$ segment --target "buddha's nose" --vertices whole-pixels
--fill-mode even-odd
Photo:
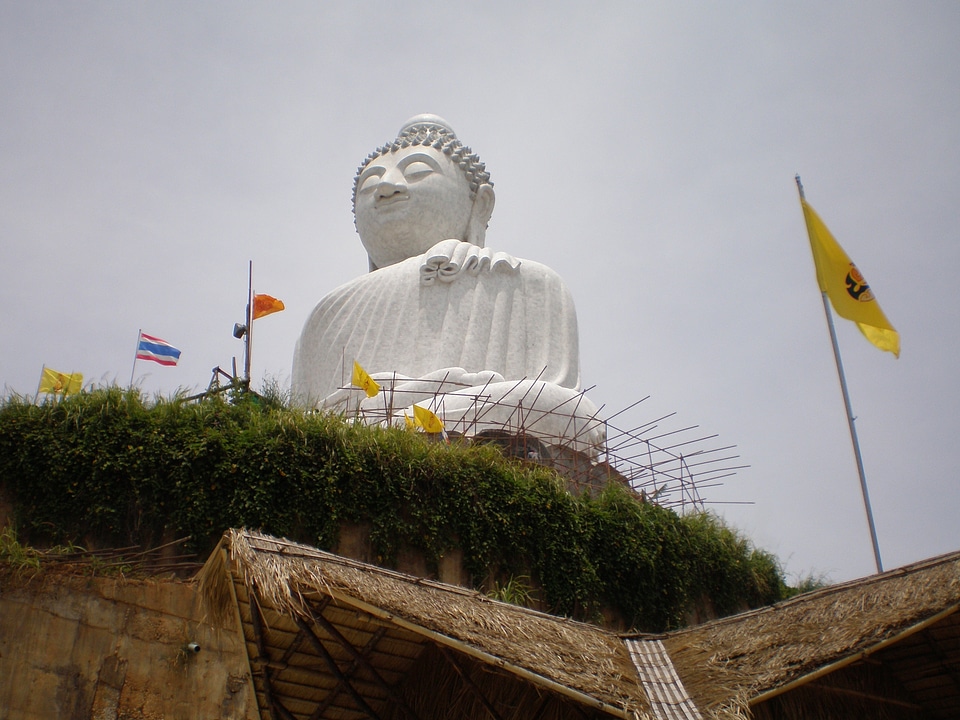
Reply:
[[[401,172],[395,171],[386,173],[377,186],[377,197],[384,198],[390,197],[396,194],[406,192],[406,183]]]

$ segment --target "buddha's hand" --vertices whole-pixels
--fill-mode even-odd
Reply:
[[[360,410],[365,413],[378,412],[386,408],[395,411],[417,403],[423,403],[439,396],[465,389],[500,382],[504,379],[500,374],[493,371],[469,372],[459,367],[451,367],[433,371],[419,378],[406,378],[394,380],[391,373],[385,380],[380,394],[372,398],[363,398],[360,403]],[[375,373],[373,377],[379,382],[381,373]]]
[[[354,415],[364,402],[383,405],[383,401],[381,397],[385,391],[391,390],[396,383],[400,383],[410,380],[409,376],[391,372],[372,373],[371,376],[379,387],[379,392],[370,397],[365,389],[352,385],[345,386],[333,392],[318,403],[317,408],[337,413]]]
[[[438,243],[427,251],[420,269],[420,284],[425,285],[433,285],[438,281],[442,283],[451,283],[463,274],[475,275],[492,270],[511,273],[516,272],[520,265],[520,261],[508,254],[477,246],[471,243],[454,239],[448,239]]]
[[[324,399],[318,406],[322,409],[349,415],[360,413],[365,415],[388,414],[413,404],[430,400],[440,395],[474,387],[480,394],[487,385],[504,381],[503,376],[494,371],[469,372],[459,366],[436,370],[416,379],[395,372],[376,372],[370,374],[380,387],[380,391],[370,398],[362,388],[352,386],[339,389]]]
[[[502,376],[494,371],[468,372],[459,366],[434,371],[420,378],[409,380],[395,385],[392,392],[393,408],[404,408],[416,404],[423,404],[441,396],[466,389],[502,381]]]

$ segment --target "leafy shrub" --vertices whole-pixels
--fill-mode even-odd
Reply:
[[[604,607],[613,608],[635,628],[651,631],[679,626],[690,607],[707,598],[721,614],[782,599],[786,590],[779,564],[710,514],[683,516],[641,500],[624,488],[613,485],[597,498],[571,496],[552,470],[506,459],[492,446],[446,446],[401,429],[368,428],[331,415],[289,409],[276,402],[231,402],[214,396],[196,404],[179,397],[149,401],[137,392],[110,387],[35,406],[14,396],[0,405],[0,491],[12,498],[19,532],[34,542],[58,543],[80,541],[87,546],[156,545],[166,533],[192,537],[193,549],[203,556],[229,527],[250,527],[328,549],[335,548],[342,522],[367,523],[378,562],[390,566],[404,547],[419,550],[434,566],[450,548],[462,549],[465,567],[478,587],[490,577],[529,577],[553,612],[594,619]]]

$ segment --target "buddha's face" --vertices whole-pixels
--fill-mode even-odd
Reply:
[[[371,161],[358,178],[355,206],[356,226],[362,242],[375,267],[382,268],[421,254],[440,241],[453,238],[465,240],[474,203],[466,177],[448,156],[432,147],[412,146],[395,152],[389,152]]]

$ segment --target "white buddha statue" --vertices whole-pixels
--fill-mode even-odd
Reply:
[[[494,189],[482,161],[458,140],[448,123],[435,115],[420,115],[405,123],[396,139],[370,154],[357,172],[354,189],[355,225],[369,257],[369,273],[338,288],[321,300],[306,322],[295,351],[292,382],[293,399],[307,406],[334,410],[372,422],[404,423],[403,415],[411,416],[413,403],[432,410],[444,421],[445,429],[469,436],[492,430],[528,435],[596,457],[604,441],[604,426],[595,407],[580,389],[577,321],[572,297],[557,274],[546,266],[485,248],[485,232],[494,207]],[[382,386],[375,398],[350,384],[355,360]]]

